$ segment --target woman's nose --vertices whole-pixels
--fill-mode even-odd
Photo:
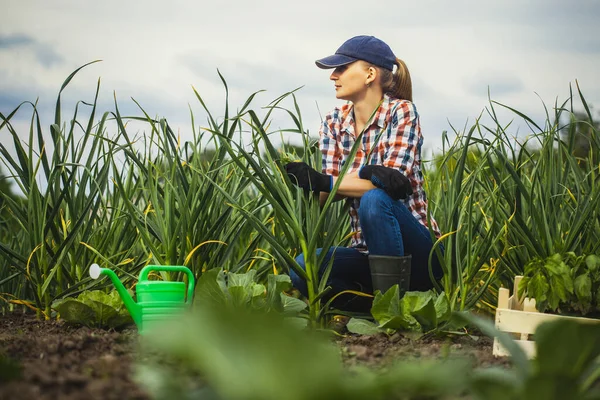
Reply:
[[[338,74],[337,74],[335,69],[334,69],[330,76],[330,80],[337,80],[338,78]]]

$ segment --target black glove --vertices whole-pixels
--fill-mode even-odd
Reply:
[[[359,177],[362,179],[370,180],[373,185],[384,190],[393,200],[404,199],[413,193],[410,181],[406,176],[397,169],[385,167],[380,165],[365,165],[359,171]]]
[[[311,190],[315,192],[330,192],[332,187],[332,176],[324,174],[318,172],[307,164],[303,162],[293,162],[285,165],[286,171],[292,183],[306,190]]]

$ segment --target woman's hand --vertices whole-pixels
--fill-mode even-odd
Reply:
[[[379,165],[368,165],[362,167],[359,171],[359,177],[362,179],[369,180],[375,186],[382,189],[395,200],[404,199],[413,193],[411,184],[409,179],[397,169],[386,167]]]
[[[314,192],[330,192],[333,184],[332,176],[324,174],[318,172],[307,164],[303,162],[294,162],[284,165],[289,178],[293,184],[306,190],[310,190]]]

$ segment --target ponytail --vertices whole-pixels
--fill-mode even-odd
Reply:
[[[399,99],[412,101],[412,86],[410,74],[406,65],[401,59],[396,58],[396,71],[394,72],[384,69],[380,69],[381,77],[381,83],[384,93]]]

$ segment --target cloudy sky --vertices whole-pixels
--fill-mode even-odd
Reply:
[[[303,86],[298,95],[305,125],[312,134],[317,134],[321,114],[338,104],[328,72],[317,68],[313,60],[332,54],[347,38],[362,34],[374,35],[386,41],[398,56],[406,62],[413,78],[414,100],[420,113],[426,147],[430,152],[441,147],[441,132],[473,122],[487,105],[488,86],[493,100],[510,105],[537,119],[544,118],[543,100],[550,108],[556,99],[565,100],[569,94],[569,85],[578,80],[588,102],[600,108],[600,0],[509,0],[493,1],[457,0],[381,1],[377,2],[350,0],[342,2],[266,0],[162,1],[0,0],[0,112],[6,115],[22,101],[39,99],[44,124],[50,124],[57,93],[63,81],[76,68],[92,60],[103,60],[84,69],[72,82],[65,93],[65,110],[72,110],[76,100],[92,101],[98,78],[101,82],[100,102],[102,111],[113,110],[112,95],[115,91],[121,109],[134,113],[133,97],[153,116],[166,117],[185,139],[190,137],[189,105],[202,118],[201,108],[193,93],[192,86],[196,88],[216,115],[222,113],[224,93],[217,69],[223,74],[230,88],[232,106],[240,106],[253,91],[265,90],[254,103],[259,107],[287,91]],[[16,115],[15,124],[26,126],[32,113],[28,110]],[[0,140],[7,141],[6,129],[0,131]],[[284,129],[290,122],[276,121]]]

